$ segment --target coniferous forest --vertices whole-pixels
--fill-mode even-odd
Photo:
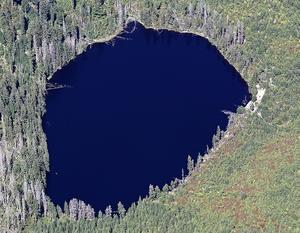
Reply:
[[[1,0],[0,5],[0,199],[0,232],[174,232],[300,232],[299,212],[300,206],[300,168],[299,164],[300,148],[300,3],[295,0],[271,1],[233,0],[63,0]],[[213,147],[195,161],[188,157],[187,162],[188,174],[165,185],[162,189],[150,185],[148,197],[139,201],[126,210],[120,202],[117,206],[108,206],[104,212],[95,213],[94,209],[80,200],[73,199],[62,208],[54,205],[45,193],[46,183],[46,174],[49,169],[49,158],[46,139],[42,126],[42,118],[45,111],[45,96],[49,87],[47,83],[54,73],[84,51],[93,43],[108,41],[121,32],[129,20],[137,20],[147,28],[162,29],[193,33],[207,38],[240,73],[249,86],[253,98],[246,107],[239,107],[237,114],[231,114],[228,129],[224,132],[218,130],[212,139]]]

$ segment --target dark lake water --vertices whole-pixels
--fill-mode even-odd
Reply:
[[[123,39],[115,39],[114,44],[96,44],[54,75],[52,82],[71,86],[71,87],[48,92],[46,103],[47,112],[43,120],[44,129],[47,136],[50,159],[50,172],[47,176],[47,193],[53,202],[60,205],[74,197],[89,203],[97,210],[104,210],[106,206],[111,205],[115,208],[118,200],[128,207],[141,196],[144,197],[148,192],[149,184],[162,186],[177,177],[181,178],[181,169],[186,167],[187,155],[197,158],[198,152],[203,153],[209,145],[218,125],[224,130],[228,122],[227,116],[221,111],[234,111],[249,98],[248,87],[237,72],[207,40],[198,36],[167,31],[158,32],[146,29],[138,24],[133,34],[122,34]],[[134,23],[130,23],[127,30],[132,29]]]

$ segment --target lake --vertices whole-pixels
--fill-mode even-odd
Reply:
[[[182,168],[186,168],[188,154],[196,159],[199,152],[203,154],[211,142],[218,125],[224,130],[229,122],[223,110],[235,112],[237,107],[249,100],[248,87],[239,74],[206,39],[190,34],[184,34],[163,30],[159,32],[145,28],[137,23],[134,33],[123,33],[111,43],[102,43],[93,45],[62,69],[54,74],[50,82],[68,86],[61,89],[49,91],[46,98],[46,113],[43,119],[43,126],[47,137],[50,160],[50,171],[47,175],[47,193],[53,202],[61,206],[72,198],[78,198],[91,205],[97,210],[103,210],[110,204],[114,209],[120,200],[127,208],[140,197],[148,194],[150,184],[162,186],[177,177],[181,178]],[[127,30],[133,29],[135,23],[129,23]]]

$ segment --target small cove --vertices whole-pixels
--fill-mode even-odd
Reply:
[[[163,30],[159,32],[148,29],[137,23],[137,29],[132,34],[122,34],[111,43],[101,43],[93,45],[62,69],[54,74],[51,82],[71,87],[50,91],[45,102],[47,111],[43,119],[43,126],[47,137],[50,160],[50,171],[47,175],[47,193],[53,202],[61,206],[72,198],[78,198],[91,205],[97,210],[104,210],[106,206],[111,205],[115,208],[119,200],[128,207],[140,197],[147,195],[149,184],[162,186],[177,177],[181,178],[181,169],[186,167],[187,158],[189,154],[195,159],[206,150],[207,145],[211,146],[212,137],[218,125],[224,130],[229,122],[223,110],[235,112],[237,107],[249,100],[248,87],[239,74],[206,39],[190,34],[184,34]],[[131,30],[135,23],[130,23],[127,30]]]

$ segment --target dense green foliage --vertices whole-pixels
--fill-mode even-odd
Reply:
[[[0,232],[14,232],[22,230],[26,232],[259,232],[300,232],[299,207],[300,200],[299,187],[300,169],[299,164],[300,142],[300,57],[300,7],[298,1],[206,0],[154,0],[18,0],[2,0],[0,4],[0,105],[1,120],[0,135],[0,209]],[[121,31],[129,16],[137,19],[147,27],[191,32],[208,38],[236,68],[249,84],[253,95],[253,102],[231,117],[231,123],[220,141],[218,135],[214,139],[215,147],[197,163],[194,169],[190,160],[188,167],[191,173],[184,180],[172,182],[171,187],[165,186],[163,192],[151,186],[148,198],[140,201],[125,213],[122,205],[118,205],[118,213],[114,213],[109,207],[95,219],[92,208],[77,200],[67,203],[64,211],[54,206],[44,193],[45,177],[48,166],[48,155],[46,141],[41,124],[41,119],[45,110],[46,81],[54,72],[83,51],[91,43],[108,40]]]

